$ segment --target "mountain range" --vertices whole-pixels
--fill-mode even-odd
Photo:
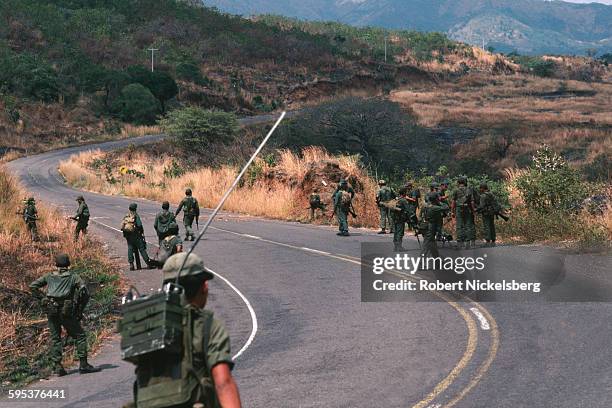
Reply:
[[[335,21],[357,26],[376,26],[391,29],[409,29],[421,31],[439,31],[447,34],[450,38],[472,44],[490,46],[501,52],[516,51],[523,54],[583,54],[595,48],[599,54],[612,52],[612,6],[597,3],[579,4],[560,1],[528,0],[283,0],[203,0],[204,5],[216,7],[225,12],[242,15],[275,14],[309,20],[326,21]]]

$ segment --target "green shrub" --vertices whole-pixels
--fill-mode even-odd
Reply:
[[[176,74],[177,78],[197,84],[203,86],[212,86],[212,81],[208,78],[203,76],[201,72],[199,67],[195,64],[187,62],[182,62],[184,63],[179,63],[176,67]]]
[[[239,130],[239,124],[235,115],[230,113],[215,111],[210,111],[195,107],[188,107],[169,112],[166,117],[161,120],[160,123],[164,130],[174,141],[180,147],[194,151],[200,151],[205,150],[211,143],[229,143],[233,141],[237,135]]]
[[[544,145],[535,154],[532,165],[527,172],[516,179],[515,183],[527,207],[541,213],[556,211],[570,211],[578,208],[587,195],[587,190],[578,172],[570,167],[562,157],[551,150],[548,146]]]
[[[133,122],[137,124],[150,124],[154,123],[160,111],[160,105],[158,101],[147,88],[140,84],[130,84],[123,88],[120,96],[117,101],[113,104],[113,111],[117,113],[122,120],[129,122]]]

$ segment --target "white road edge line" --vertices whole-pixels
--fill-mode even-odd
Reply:
[[[490,330],[490,325],[488,321],[485,316],[481,313],[479,309],[475,307],[471,307],[470,310],[477,318],[479,320],[481,329],[486,331]]]
[[[245,295],[232,284],[228,279],[216,272],[208,268],[205,268],[217,277],[226,283],[232,290],[236,292],[243,301],[247,307],[249,311],[252,321],[252,328],[251,333],[247,341],[243,346],[232,358],[232,360],[236,360],[239,357],[246,351],[253,341],[255,337],[258,330],[258,322],[256,314],[251,304]],[[108,225],[96,220],[91,219],[96,223],[117,232],[121,232],[121,230]],[[148,242],[150,245],[158,246],[156,243]]]

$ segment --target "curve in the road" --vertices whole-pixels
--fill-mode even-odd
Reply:
[[[424,399],[416,403],[415,407],[425,407],[437,400],[454,383],[465,370],[476,353],[478,342],[478,331],[476,323],[468,311],[455,302],[449,299],[443,299],[457,311],[466,324],[468,331],[468,338],[465,352],[462,357],[447,376],[434,387],[433,391],[426,395]],[[485,315],[491,324],[491,338],[486,359],[481,364],[466,386],[453,392],[448,404],[453,404],[465,397],[469,392],[480,380],[489,367],[496,353],[499,342],[499,334],[494,319],[486,309],[481,305],[474,302],[473,304]],[[212,227],[217,230],[250,239],[291,249],[355,264],[362,265],[359,259],[347,255],[329,252],[318,249],[281,242],[217,227]],[[236,356],[240,356],[252,343],[258,328],[257,318],[254,310],[248,299],[226,278],[222,278],[242,299],[249,310],[252,322],[252,330],[247,340]],[[53,181],[54,186],[48,186],[38,180],[36,175],[26,167],[25,177],[29,177],[35,186],[53,192],[62,181],[57,175],[56,166],[50,166],[48,170],[48,178]],[[144,142],[155,140],[159,140],[159,137],[146,137],[128,141],[110,143],[88,147],[111,149],[121,146],[122,144]],[[82,148],[73,148],[57,153],[49,153],[35,164],[46,163],[51,160],[58,160],[62,155],[84,149]],[[95,219],[92,221],[116,231],[118,230]],[[62,188],[67,188],[62,183]]]

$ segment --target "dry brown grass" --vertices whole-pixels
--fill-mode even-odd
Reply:
[[[100,243],[92,239],[86,239],[76,244],[72,242],[72,224],[55,211],[41,204],[37,204],[40,219],[38,223],[40,242],[32,243],[21,218],[17,213],[26,194],[9,173],[0,167],[0,359],[0,374],[5,374],[5,370],[16,368],[4,366],[6,359],[13,361],[21,357],[31,358],[47,348],[48,336],[45,319],[29,292],[28,286],[33,280],[54,269],[53,258],[56,253],[63,252],[68,253],[74,264],[85,262],[102,266],[111,270],[116,270],[106,257]],[[70,353],[66,353],[66,359],[70,361]]]
[[[307,178],[322,163],[333,163],[339,166],[339,174],[359,184],[354,205],[360,217],[352,220],[353,225],[371,227],[377,224],[378,211],[370,198],[375,195],[376,185],[359,166],[357,158],[348,156],[333,157],[321,148],[312,147],[304,150],[300,156],[286,150],[277,152],[277,163],[272,168],[262,160],[257,161],[242,186],[230,196],[224,208],[234,212],[286,220],[305,220],[307,215],[308,197],[313,187],[320,188],[323,200],[329,202],[337,180],[327,179],[328,186],[324,187],[321,181],[326,176],[322,174]],[[142,152],[129,154],[129,161],[126,153],[113,158],[96,150],[75,155],[60,164],[60,170],[68,183],[77,187],[108,194],[116,194],[153,199],[158,201],[167,200],[176,204],[183,198],[185,188],[192,188],[201,205],[214,208],[237,175],[238,169],[229,165],[217,168],[201,168],[176,178],[167,177],[163,171],[172,164],[172,158],[168,156],[153,158]],[[103,170],[93,169],[91,165],[96,160],[108,160],[113,170],[111,176],[118,180],[114,183],[108,183],[109,175]],[[123,175],[118,171],[122,165],[143,173],[144,179],[132,175]]]

